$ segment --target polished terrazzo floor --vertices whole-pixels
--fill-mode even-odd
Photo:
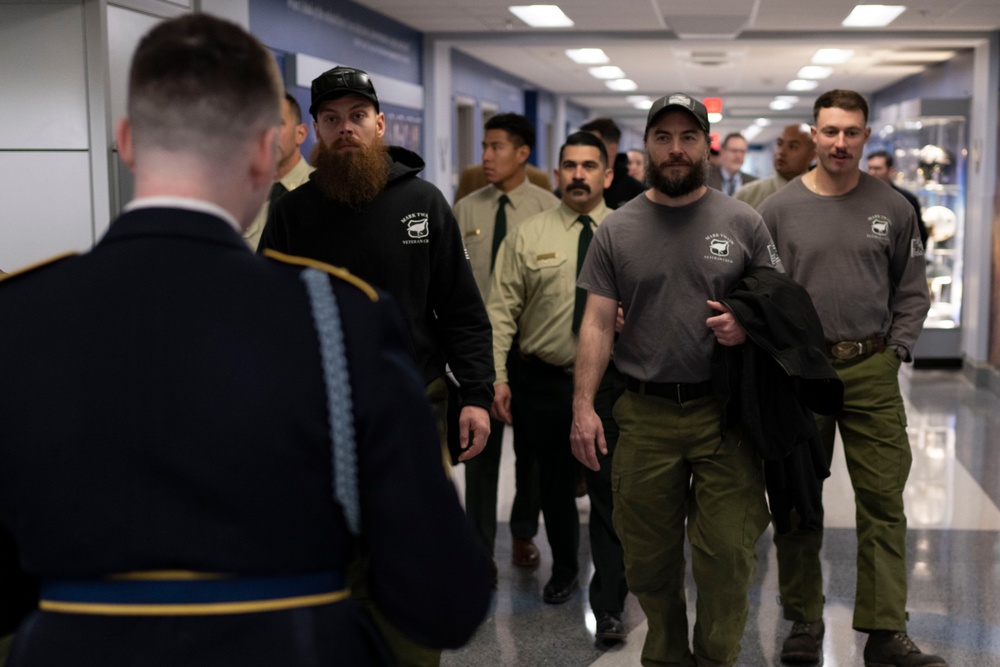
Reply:
[[[909,634],[924,651],[945,656],[952,667],[1000,667],[1000,400],[994,393],[976,388],[957,371],[913,370],[907,366],[901,374],[901,385],[906,402],[914,461],[905,494],[908,522]],[[545,605],[540,594],[552,561],[542,532],[536,541],[543,555],[538,569],[522,569],[509,564],[510,540],[506,522],[498,529],[497,550],[500,582],[488,620],[467,647],[443,655],[444,667],[487,666],[619,667],[637,666],[646,628],[645,617],[633,596],[627,599],[624,620],[629,636],[625,643],[604,652],[594,647],[594,621],[583,586],[564,606]],[[824,658],[825,667],[861,666],[865,636],[852,630],[855,547],[853,495],[839,445],[831,476],[824,487],[826,530],[823,555],[826,592]],[[777,572],[770,530],[758,543],[759,564],[750,594],[750,612],[738,665],[749,667],[779,665],[780,646],[790,624],[782,619],[777,600]],[[508,518],[511,500],[513,457],[508,429],[504,452],[499,517]],[[582,528],[580,563],[590,562],[585,524]],[[689,615],[693,621],[694,588],[688,575]],[[586,499],[577,501],[584,523],[589,510]],[[456,483],[462,486],[462,470],[456,469]]]

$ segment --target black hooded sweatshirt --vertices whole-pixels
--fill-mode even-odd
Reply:
[[[407,327],[413,354],[427,384],[444,375],[446,361],[459,384],[460,405],[473,405],[489,409],[492,402],[494,379],[491,326],[465,251],[458,225],[445,198],[435,186],[417,177],[425,162],[414,152],[392,145],[387,152],[391,163],[388,184],[376,198],[358,210],[324,197],[313,179],[278,199],[271,211],[257,252],[272,249],[341,267],[393,295],[401,308]]]

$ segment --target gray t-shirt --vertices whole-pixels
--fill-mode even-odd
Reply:
[[[930,304],[922,246],[913,207],[887,184],[862,172],[857,187],[843,196],[821,196],[809,190],[798,177],[762,203],[760,210],[789,275],[806,288],[816,307],[828,341],[861,340],[878,333],[888,333],[888,343],[902,345],[911,351],[920,333]]]
[[[577,283],[587,291],[622,302],[626,322],[614,350],[616,366],[627,375],[643,381],[694,383],[710,379],[710,364],[715,338],[704,321],[716,313],[706,304],[706,300],[721,300],[738,280],[752,267],[781,267],[779,258],[760,216],[750,207],[710,188],[704,196],[688,206],[672,207],[653,203],[645,195],[637,197],[607,217],[595,235]]]

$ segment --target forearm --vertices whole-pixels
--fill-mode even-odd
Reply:
[[[617,313],[617,304],[614,305],[610,320],[606,317],[598,318],[591,308],[588,300],[588,309],[581,326],[578,343],[574,373],[574,410],[577,405],[592,407],[598,387],[609,362],[614,338],[614,318]]]

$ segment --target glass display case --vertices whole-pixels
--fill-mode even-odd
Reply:
[[[925,329],[914,353],[914,358],[959,358],[962,293],[962,266],[965,211],[965,184],[967,152],[966,123],[969,101],[964,99],[924,99],[901,103],[880,116],[880,123],[873,128],[873,141],[869,145],[872,151],[881,147],[893,154],[896,171],[894,184],[916,194],[922,206],[923,219],[929,234],[925,252],[928,284],[932,301],[925,323]]]

